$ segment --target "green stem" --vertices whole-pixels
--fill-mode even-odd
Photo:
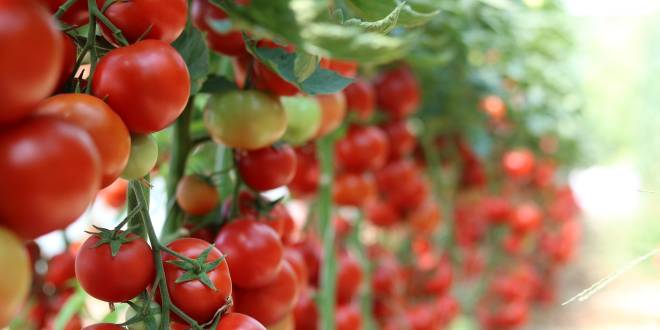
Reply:
[[[335,329],[335,311],[336,263],[336,258],[334,246],[335,235],[334,228],[331,220],[332,200],[331,190],[333,171],[333,137],[330,135],[319,140],[318,145],[318,155],[320,160],[321,170],[321,180],[318,209],[319,213],[319,223],[321,235],[323,242],[323,259],[321,267],[321,280],[318,304],[320,313],[321,325],[321,330],[331,330]]]
[[[60,6],[54,15],[56,17],[54,18],[60,19],[61,16],[79,0],[68,0]],[[85,0],[81,0],[83,1]]]
[[[111,31],[115,39],[121,46],[125,46],[129,45],[128,41],[123,35],[120,29],[112,23],[96,5],[89,7],[90,15],[95,17],[106,27]]]
[[[148,236],[143,225],[143,221],[142,216],[132,216],[128,221],[128,226],[127,230],[134,233],[139,236],[145,238]],[[147,204],[143,206],[139,199],[137,195],[132,194],[128,194],[127,199],[127,208],[129,216],[136,208],[140,210],[143,208],[149,209],[148,199],[149,191],[147,191],[142,193],[146,195],[144,199],[147,201]],[[138,180],[133,180],[129,182],[129,191],[133,190],[134,191],[139,189],[141,192],[142,183]]]
[[[90,55],[90,70],[89,77],[87,81],[87,85],[85,91],[88,95],[91,91],[92,84],[92,80],[98,59],[98,54],[96,48],[96,35],[97,23],[96,16],[93,10],[97,6],[95,0],[88,0],[89,16],[89,27],[86,44],[83,48],[89,49]]]
[[[362,292],[360,298],[360,305],[364,327],[362,328],[365,330],[373,330],[377,329],[373,315],[373,296],[371,286],[372,264],[368,256],[364,245],[360,239],[360,234],[364,220],[364,213],[359,210],[357,221],[355,224],[351,237],[351,242],[363,269],[362,288]]]

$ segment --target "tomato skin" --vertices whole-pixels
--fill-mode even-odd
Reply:
[[[355,77],[357,75],[358,63],[354,61],[348,60],[331,59],[327,58],[322,58],[319,63],[320,67],[326,69],[334,71],[343,76],[351,78]]]
[[[376,104],[376,99],[374,87],[369,82],[359,78],[344,89],[342,93],[346,96],[347,110],[356,114],[359,119],[368,120],[373,114]]]
[[[101,170],[102,174],[101,187],[106,187],[116,180],[125,168],[129,158],[131,143],[129,132],[119,116],[104,102],[96,97],[85,94],[58,94],[47,99],[39,104],[36,114],[40,116],[48,116],[64,120],[83,128],[90,136],[98,149],[101,161]]]
[[[158,147],[154,138],[149,135],[134,135],[131,136],[131,148],[128,161],[121,175],[122,178],[128,180],[132,180],[144,177],[147,174],[154,168],[158,158]]]
[[[402,159],[395,161],[389,163],[375,173],[376,181],[379,191],[384,193],[388,193],[400,189],[401,184],[413,180],[421,173],[418,167],[411,161]]]
[[[321,243],[317,237],[313,236],[308,236],[302,241],[298,242],[291,247],[298,251],[302,255],[308,270],[309,278],[309,284],[316,286],[318,285],[319,275],[320,266],[322,261],[322,250]]]
[[[336,311],[335,317],[336,327],[337,330],[358,330],[362,329],[362,318],[360,310],[358,307],[352,304],[347,304],[338,307]]]
[[[126,202],[128,185],[128,181],[124,179],[120,178],[105,188],[100,191],[97,196],[102,200],[108,205],[116,209],[121,208]]]
[[[186,0],[171,0],[164,2],[157,0],[135,0],[128,2],[115,2],[108,7],[104,14],[115,26],[121,30],[125,38],[131,43],[135,43],[141,36],[145,39],[155,39],[170,43],[177,39],[184,29],[187,21],[187,16],[188,4]],[[105,25],[101,24],[104,37],[110,42],[116,45],[118,44],[111,32]],[[102,8],[108,0],[96,0],[98,7]]]
[[[431,294],[438,296],[442,296],[446,294],[450,290],[453,280],[453,274],[452,270],[451,265],[448,260],[445,259],[440,262],[433,275],[428,280],[425,284],[424,288],[426,293]]]
[[[366,204],[366,210],[365,210],[367,219],[373,224],[379,227],[386,228],[392,227],[398,223],[401,219],[401,215],[395,207],[385,201],[381,200],[372,200]]]
[[[92,325],[82,328],[82,330],[125,330],[126,328],[122,326],[116,324],[106,323],[102,323],[100,324],[96,324]]]
[[[295,175],[296,165],[296,155],[293,149],[287,145],[277,145],[249,151],[237,151],[236,156],[237,168],[245,184],[258,191],[265,191],[289,184]]]
[[[540,209],[533,203],[530,202],[519,205],[513,209],[510,219],[510,225],[513,230],[519,233],[523,233],[533,231],[539,228],[541,224],[542,220],[542,214]]]
[[[255,82],[257,89],[264,90],[279,96],[293,96],[299,93],[298,87],[285,80],[264,64],[257,60],[255,60],[253,69]]]
[[[81,26],[87,24],[89,19],[87,1],[82,1],[78,0],[59,18],[65,23],[74,26]],[[40,0],[47,8],[51,14],[55,14],[61,5],[63,5],[67,0]]]
[[[316,152],[312,145],[295,148],[295,150],[297,157],[295,174],[288,187],[294,196],[299,197],[305,196],[313,194],[318,190],[320,179],[320,165],[315,153]]]
[[[247,315],[239,313],[230,313],[223,316],[217,327],[217,330],[267,330],[263,325],[253,318]]]
[[[286,96],[279,98],[287,115],[287,128],[282,140],[294,145],[302,145],[314,137],[320,127],[322,118],[321,107],[317,99],[311,96]]]
[[[219,205],[219,193],[215,187],[203,178],[197,175],[186,175],[178,183],[176,191],[176,198],[177,202],[183,211],[190,215],[199,216],[207,214],[214,210]]]
[[[318,322],[319,318],[317,306],[314,300],[315,290],[309,287],[304,287],[301,291],[293,311],[295,323],[295,330],[318,330]]]
[[[506,110],[506,105],[500,97],[496,95],[488,95],[480,100],[479,105],[480,110],[487,114],[492,120],[499,121],[503,120],[505,118],[507,109]]]
[[[297,275],[298,283],[303,284],[307,283],[309,279],[309,272],[304,258],[301,252],[295,249],[289,247],[284,250],[284,259],[289,263],[296,274]]]
[[[316,133],[315,137],[322,137],[335,130],[340,126],[346,115],[346,97],[340,92],[339,93],[320,95],[316,96],[318,102],[321,110],[321,123]]]
[[[502,161],[502,165],[506,174],[512,178],[519,179],[529,177],[532,173],[534,169],[535,165],[535,160],[534,156],[532,152],[526,149],[516,149],[508,152],[503,156]]]
[[[408,216],[408,219],[411,227],[416,233],[424,235],[431,235],[441,222],[442,215],[439,207],[433,200],[427,200],[418,207],[412,210]]]
[[[51,94],[55,89],[60,75],[64,54],[62,37],[49,13],[37,1],[13,0],[1,0],[0,5],[0,42],[4,50],[0,53],[0,103],[3,109],[0,113],[0,126],[19,120],[32,112],[34,107],[37,103]]]
[[[235,148],[250,150],[258,149],[271,145],[284,135],[287,125],[287,118],[283,107],[276,98],[258,91],[251,90],[249,91],[233,91],[218,95],[212,95],[206,106],[204,114],[204,123],[211,136],[217,142]]]
[[[150,133],[159,131],[170,125],[183,111],[190,95],[190,76],[184,60],[174,48],[167,43],[157,40],[144,40],[129,46],[115,49],[106,54],[99,62],[92,80],[92,90],[94,95],[105,100],[110,106],[122,119],[130,131],[134,133]],[[114,6],[123,3],[115,3]]]
[[[65,84],[69,77],[72,76],[73,72],[77,59],[77,47],[72,38],[67,35],[66,33],[62,33],[62,39],[63,53],[61,66],[60,77],[57,84],[58,88],[62,88]]]
[[[336,297],[337,303],[342,304],[350,302],[357,294],[362,283],[363,273],[360,263],[352,254],[346,251],[342,251],[338,257],[337,288]]]
[[[409,68],[404,66],[397,68],[382,72],[374,81],[374,87],[376,92],[376,96],[378,107],[394,119],[404,118],[416,111],[420,103],[421,98],[419,85],[415,77]]]
[[[299,285],[295,272],[286,260],[284,260],[281,267],[272,282],[262,287],[250,289],[239,288],[235,288],[234,293],[235,303],[234,308],[236,312],[243,313],[254,318],[265,326],[269,326],[275,324],[288,314],[292,310],[295,305],[299,290]]]
[[[44,277],[44,283],[51,286],[56,289],[65,289],[69,281],[75,278],[75,255],[67,250],[52,257],[48,262],[48,269]]]
[[[360,207],[362,206],[375,196],[376,188],[372,178],[368,176],[361,174],[344,173],[337,176],[334,181],[332,193],[333,195],[333,201],[339,205]]]
[[[388,139],[389,149],[389,159],[398,159],[412,153],[417,145],[416,137],[408,124],[405,120],[398,120],[396,121],[392,121],[381,126],[382,129],[385,133]]]
[[[173,304],[177,306],[187,314],[198,322],[205,323],[211,320],[215,314],[217,310],[225,304],[226,300],[232,293],[232,284],[227,263],[224,259],[217,267],[207,274],[218,291],[215,291],[205,285],[198,280],[194,280],[176,284],[175,280],[183,274],[184,270],[166,261],[177,259],[176,257],[163,253],[163,257],[166,281]],[[202,240],[191,238],[180,238],[168,244],[169,248],[190,258],[196,258],[211,245],[209,243]],[[221,258],[223,254],[216,248],[212,248],[206,261],[210,262]]]
[[[32,279],[32,267],[30,263],[30,258],[27,251],[20,240],[15,234],[4,228],[0,228],[0,265],[4,268],[3,273],[3,279],[0,283],[0,327],[4,327],[10,323],[15,317],[27,297]]]
[[[237,219],[221,228],[214,245],[227,254],[226,258],[234,285],[243,288],[257,288],[269,284],[277,277],[281,267],[283,258],[283,247],[278,235],[274,230],[265,224],[253,220],[249,219]]]
[[[338,166],[344,170],[357,173],[376,170],[384,166],[387,159],[389,148],[387,137],[381,129],[375,126],[351,126],[345,137],[336,142],[335,148],[335,155]]]
[[[220,53],[232,56],[243,56],[247,54],[242,34],[240,31],[236,30],[229,31],[225,33],[221,33],[213,30],[209,23],[210,21],[217,20],[227,19],[226,13],[221,9],[213,5],[207,0],[193,0],[191,7],[191,16],[194,24],[197,28],[206,33],[206,39],[210,49]],[[246,1],[237,1],[239,4]]]
[[[35,118],[24,122],[17,126],[0,133],[0,183],[0,198],[4,201],[0,206],[0,225],[7,227],[25,239],[32,239],[57,229],[62,229],[79,217],[94,198],[100,186],[100,164],[98,151],[89,135],[82,129],[65,122],[51,118]]]

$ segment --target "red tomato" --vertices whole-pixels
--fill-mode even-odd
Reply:
[[[313,194],[318,190],[320,179],[320,165],[318,160],[316,157],[316,152],[312,145],[295,148],[297,163],[294,177],[288,186],[294,196],[299,197]]]
[[[206,33],[206,39],[210,49],[220,53],[232,56],[243,56],[247,54],[243,38],[241,31],[233,30],[223,33],[215,31],[209,24],[211,21],[229,19],[223,10],[212,4],[207,0],[193,0],[191,7],[191,16],[194,24],[197,28]],[[235,1],[239,4],[243,4],[248,1]]]
[[[26,239],[32,239],[57,229],[63,229],[81,215],[93,199],[100,186],[100,164],[98,151],[89,135],[84,130],[73,125],[53,118],[35,118],[0,133],[0,201],[0,225],[5,226]]]
[[[304,287],[301,291],[297,302],[294,309],[295,329],[298,330],[318,330],[318,318],[319,320],[318,310],[314,300],[315,290],[309,287]]]
[[[0,101],[2,107],[0,114],[0,126],[10,123],[24,117],[32,111],[37,103],[52,93],[56,87],[62,68],[64,53],[62,37],[54,21],[43,7],[35,1],[15,0],[0,0],[0,43],[3,49],[0,53]]]
[[[510,202],[506,198],[497,196],[492,196],[490,197],[484,197],[481,201],[479,206],[487,219],[492,223],[498,224],[507,222],[510,216],[512,210]]]
[[[278,275],[283,259],[283,247],[278,235],[273,229],[262,223],[248,219],[235,219],[221,229],[216,240],[215,245],[227,254],[226,258],[234,285],[243,288],[257,288],[271,283]]]
[[[292,310],[295,305],[299,289],[299,285],[295,272],[285,259],[275,278],[270,283],[260,287],[251,289],[235,288],[234,293],[235,302],[234,309],[237,312],[246,314],[254,318],[266,326],[275,324],[288,314]],[[262,261],[257,259],[257,262]]]
[[[541,163],[536,166],[534,173],[534,184],[538,187],[542,188],[551,186],[553,182],[556,169],[556,165],[553,162],[547,161]]]
[[[408,221],[411,227],[416,233],[426,235],[431,235],[441,222],[442,216],[439,206],[433,200],[427,200],[418,207],[413,209],[408,216]]]
[[[374,81],[374,86],[376,93],[376,97],[379,108],[395,119],[403,118],[411,114],[416,111],[420,103],[421,96],[420,88],[415,77],[409,68],[403,66],[398,68],[385,71],[380,74]]]
[[[254,63],[254,78],[255,84],[258,89],[268,91],[276,95],[283,96],[292,96],[298,94],[299,90],[298,87],[280,77],[277,73],[273,71],[264,64],[257,60]],[[257,46],[261,48],[282,48],[289,52],[293,51],[292,47],[285,47],[268,40],[262,40],[258,42]]]
[[[371,198],[375,197],[376,191],[375,184],[371,176],[360,174],[344,173],[335,177],[332,190],[333,200],[336,204],[344,206],[353,206],[360,207],[366,204]]]
[[[73,72],[77,59],[77,47],[72,38],[67,35],[66,33],[62,33],[63,49],[63,53],[61,66],[60,77],[57,84],[58,88],[63,87],[68,79],[72,76]]]
[[[190,95],[190,77],[184,60],[174,48],[164,42],[155,40],[145,40],[130,46],[119,48],[111,51],[102,58],[98,64],[92,82],[92,88],[94,95],[107,101],[113,110],[118,113],[130,131],[136,133],[150,133],[161,130],[169,125],[182,113]],[[120,2],[112,6],[124,4]]]
[[[82,329],[82,321],[79,315],[73,315],[66,324],[62,330],[78,330]],[[47,321],[46,328],[46,330],[56,330],[55,323],[57,315],[53,314]]]
[[[506,174],[513,178],[523,178],[527,177],[531,175],[535,165],[535,161],[534,156],[532,152],[526,149],[518,149],[509,151],[505,154],[502,160],[502,165]]]
[[[58,289],[65,289],[71,280],[76,277],[75,270],[75,260],[76,258],[74,254],[67,251],[65,251],[52,257],[48,262],[48,269],[44,277],[44,283]]]
[[[346,98],[347,108],[349,112],[354,112],[360,120],[368,120],[372,115],[375,109],[376,100],[374,87],[368,82],[362,79],[358,78],[344,89],[343,92]]]
[[[230,313],[223,316],[216,329],[217,330],[267,330],[263,325],[253,318],[244,314],[238,313]]]
[[[258,191],[263,191],[272,189],[289,184],[294,178],[296,167],[296,155],[294,151],[290,146],[284,144],[252,150],[237,151],[236,156],[237,168],[242,180],[250,187]]]
[[[354,61],[348,60],[331,59],[327,58],[322,58],[320,61],[320,67],[326,69],[334,71],[343,76],[352,78],[357,75],[358,63]]]
[[[406,156],[412,153],[417,145],[416,135],[412,131],[409,124],[404,120],[398,120],[389,122],[381,126],[388,139],[389,149],[389,159],[398,159],[404,156]]]
[[[305,239],[293,245],[292,248],[300,252],[304,259],[306,264],[309,276],[309,284],[316,286],[318,285],[320,265],[322,261],[322,250],[321,243],[317,237],[313,236],[307,236]]]
[[[421,174],[419,169],[414,162],[403,159],[388,163],[382,168],[375,173],[376,181],[379,191],[386,194],[397,190],[401,188],[402,184],[413,180]]]
[[[106,187],[116,180],[124,169],[129,159],[131,144],[131,139],[128,131],[121,119],[106,103],[96,97],[85,94],[58,94],[47,99],[39,104],[36,114],[40,116],[48,116],[64,120],[84,129],[90,135],[100,154],[102,176],[101,187]]]
[[[366,204],[366,218],[373,224],[379,227],[387,228],[395,225],[401,220],[401,216],[396,208],[392,206],[388,203],[382,200],[372,200]]]
[[[125,330],[126,328],[122,326],[115,324],[107,323],[104,323],[100,324],[96,324],[92,325],[82,328],[82,330]]]
[[[346,101],[345,96],[341,93],[333,93],[335,94],[318,95],[316,97],[320,105],[321,111],[321,123],[315,137],[321,137],[335,130],[341,125],[346,113]]]
[[[350,302],[357,294],[361,285],[363,276],[363,272],[358,260],[350,253],[346,251],[344,251],[338,254],[337,288],[336,297],[338,303],[341,304]]]
[[[406,311],[406,316],[410,325],[410,330],[434,330],[437,328],[438,318],[439,316],[436,312],[433,305],[429,303],[424,303],[408,308]]]
[[[388,255],[384,255],[377,260],[377,264],[372,275],[372,288],[373,292],[376,297],[389,297],[398,295],[403,290],[402,283],[403,280],[401,276],[400,265],[394,256]]]
[[[180,308],[185,313],[200,323],[205,323],[211,320],[219,309],[225,304],[227,299],[232,293],[232,284],[226,260],[224,260],[215,268],[206,273],[216,289],[210,288],[197,279],[180,283],[174,283],[179,278],[187,271],[167,261],[178,259],[174,256],[163,253],[163,257],[166,281],[173,304]],[[168,244],[169,248],[187,257],[195,259],[212,245],[202,240],[191,238],[180,238]],[[217,248],[212,248],[206,259],[207,264],[223,257],[222,253]]]
[[[533,203],[524,203],[514,208],[511,217],[510,221],[510,225],[513,230],[517,232],[527,232],[532,231],[538,229],[541,224],[543,215],[537,205]]]
[[[148,285],[152,284],[155,274],[152,251],[144,239],[140,238],[133,234],[128,234],[127,238],[129,242],[123,243],[113,257],[110,243],[98,245],[101,240],[97,235],[90,236],[81,247],[75,261],[76,275],[81,285],[86,292],[97,299],[109,302],[124,302],[133,298],[146,289]]]
[[[119,1],[112,4],[108,7],[104,14],[115,26],[121,30],[124,36],[130,43],[134,43],[141,38],[146,39],[155,39],[170,43],[177,39],[184,29],[186,24],[188,8],[188,2],[185,0],[169,0],[165,2],[158,0],[133,0],[131,1]],[[105,25],[101,24],[104,37],[112,43],[117,44],[116,40],[112,33]],[[101,9],[108,0],[95,0]]]
[[[488,95],[483,98],[479,103],[479,108],[480,106],[481,111],[485,112],[492,120],[499,121],[504,119],[506,115],[506,105],[500,97],[496,95]]]
[[[453,281],[453,273],[451,265],[446,258],[439,263],[437,268],[433,274],[428,280],[425,284],[424,288],[426,293],[441,296],[445,295],[450,289]]]
[[[219,194],[215,186],[205,179],[197,175],[186,175],[178,183],[176,191],[176,200],[182,210],[188,214],[196,216],[201,216],[211,212],[219,205]]]
[[[81,26],[87,24],[89,19],[87,1],[83,0],[78,0],[59,18],[65,23],[74,26]],[[42,3],[44,3],[52,14],[56,13],[60,6],[64,4],[67,0],[41,0]]]
[[[345,137],[336,142],[335,148],[335,154],[337,163],[339,167],[347,171],[358,173],[376,170],[384,166],[387,159],[389,148],[387,137],[383,131],[379,128],[374,126],[351,126]]]
[[[440,316],[442,324],[449,324],[456,316],[460,311],[460,306],[456,299],[452,296],[447,294],[442,296],[436,300],[436,313]]]
[[[292,268],[295,272],[297,276],[298,282],[302,284],[308,283],[309,277],[309,272],[304,258],[301,252],[295,249],[289,247],[284,250],[284,259],[290,264]]]
[[[428,197],[430,188],[429,189],[428,182],[423,178],[418,176],[409,181],[402,181],[398,190],[391,191],[386,197],[387,201],[400,210],[411,210],[420,207]]]
[[[234,76],[234,80],[238,88],[243,89],[245,88],[245,84],[248,74],[248,70],[252,71],[252,67],[254,62],[254,60],[252,56],[248,54],[232,58],[232,64]]]
[[[122,207],[126,202],[128,185],[128,181],[124,179],[119,178],[107,187],[98,192],[98,197],[101,199],[107,204],[113,208],[118,209]]]
[[[362,318],[360,309],[356,305],[352,304],[349,304],[340,306],[336,309],[335,317],[336,329],[339,330],[358,330],[362,329]]]

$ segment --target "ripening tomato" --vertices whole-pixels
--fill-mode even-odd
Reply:
[[[403,120],[396,120],[384,124],[381,127],[388,139],[389,149],[389,159],[398,159],[412,153],[417,145],[416,137],[407,121]]]
[[[335,130],[341,125],[346,113],[346,100],[344,94],[340,93],[320,95],[316,96],[317,100],[320,105],[321,115],[321,120],[319,128],[314,137],[321,137]]]
[[[158,0],[134,0],[130,1],[116,1],[109,6],[104,13],[107,18],[118,28],[120,29],[129,43],[134,43],[141,39],[155,39],[170,43],[177,39],[184,29],[187,21],[188,1],[184,0],[169,0],[165,2]],[[102,28],[104,37],[110,42],[117,45],[118,43],[113,34],[108,27],[99,22]],[[110,0],[96,0],[98,7],[101,8]]]
[[[85,94],[58,94],[41,102],[36,111],[36,115],[53,117],[64,120],[84,129],[91,137],[98,149],[101,161],[101,171],[102,175],[101,188],[109,185],[119,177],[128,162],[131,145],[129,132],[119,116],[103,101],[93,96]]]
[[[556,169],[556,163],[549,161],[545,161],[538,164],[535,169],[533,181],[536,186],[542,188],[551,186],[553,182],[554,177]]]
[[[237,312],[246,314],[254,318],[265,326],[270,326],[275,324],[292,311],[295,305],[299,290],[299,285],[295,272],[286,260],[284,260],[281,267],[274,278],[265,286],[249,289],[237,287],[234,291],[235,304],[233,309]],[[262,261],[257,258],[256,262]]]
[[[350,302],[357,294],[362,282],[363,272],[360,263],[352,254],[347,251],[343,251],[338,254],[337,280],[336,297],[338,305]]]
[[[0,327],[5,327],[13,320],[27,297],[32,279],[32,268],[27,251],[20,240],[12,233],[4,228],[0,228],[0,265],[3,269],[2,281],[0,281]]]
[[[214,244],[226,254],[226,258],[234,285],[243,288],[257,288],[271,283],[278,274],[282,264],[283,256],[283,247],[278,235],[273,229],[265,224],[249,219],[243,219],[239,218],[222,227]]]
[[[376,187],[372,177],[364,174],[343,173],[337,176],[334,179],[332,190],[333,200],[336,204],[344,206],[351,206],[360,207],[364,205],[372,198],[375,197],[376,191]]]
[[[81,26],[87,24],[89,19],[88,10],[88,6],[87,1],[82,0],[78,0],[60,17],[61,21],[67,24],[74,26]],[[51,14],[55,14],[62,4],[63,5],[67,0],[40,0],[47,7]]]
[[[2,107],[0,114],[0,126],[10,123],[24,117],[31,112],[36,104],[54,91],[60,75],[64,52],[61,34],[58,30],[55,22],[41,5],[35,1],[15,0],[0,0],[0,43],[3,49],[0,53],[0,101]]]
[[[362,329],[362,318],[360,309],[354,304],[345,304],[337,307],[335,315],[336,330],[358,330]]]
[[[300,145],[305,143],[314,137],[320,127],[322,118],[321,108],[318,100],[311,96],[287,96],[279,98],[287,114],[287,128],[282,140],[294,145]]]
[[[419,84],[411,70],[404,66],[382,72],[374,81],[374,86],[378,107],[394,119],[404,118],[416,111],[420,103],[421,95]]]
[[[244,183],[254,190],[261,191],[269,190],[289,184],[295,175],[296,165],[296,155],[293,148],[285,144],[280,144],[255,150],[237,151],[236,156],[237,169]]]
[[[357,75],[358,63],[354,61],[348,60],[343,60],[326,58],[322,58],[319,64],[321,68],[331,70],[345,77],[353,78]]]
[[[502,163],[505,172],[509,177],[514,178],[524,178],[529,177],[532,173],[534,169],[535,164],[535,160],[534,156],[532,152],[526,149],[516,149],[508,152],[503,156]]]
[[[296,274],[299,283],[303,284],[308,282],[309,276],[309,272],[304,258],[301,252],[295,249],[288,247],[284,249],[284,259],[289,263]]]
[[[64,289],[71,284],[70,281],[75,278],[75,254],[67,250],[52,257],[48,262],[48,266],[47,271],[44,277],[44,283],[56,289]]]
[[[287,127],[287,116],[280,102],[276,98],[258,91],[251,90],[247,91],[233,91],[211,96],[206,106],[204,114],[204,123],[212,138],[218,143],[234,148],[250,150],[258,149],[271,145],[282,137]]]
[[[365,211],[367,220],[376,226],[384,228],[388,228],[394,226],[400,221],[401,217],[398,210],[390,204],[380,199],[376,199],[371,201],[367,203]]]
[[[32,119],[0,133],[0,201],[0,225],[4,226],[26,239],[32,239],[57,229],[62,229],[78,218],[94,198],[100,186],[100,168],[99,154],[91,138],[83,129],[57,119],[40,117]]]
[[[319,317],[318,313],[318,309],[314,300],[315,290],[310,287],[304,287],[301,291],[293,311],[295,323],[295,330],[317,330]]]
[[[499,121],[503,120],[506,115],[506,105],[500,97],[496,95],[487,95],[479,101],[479,106],[480,110],[487,114],[492,120]]]
[[[510,220],[510,225],[513,230],[517,232],[527,232],[532,231],[538,229],[541,224],[543,215],[537,205],[531,202],[527,202],[517,206],[513,210]]]
[[[198,279],[177,283],[175,281],[187,272],[200,272],[195,269],[186,270],[168,261],[177,260],[175,256],[163,253],[165,276],[172,303],[199,323],[206,323],[214,317],[218,309],[224,305],[232,293],[232,284],[226,260],[222,260],[214,269],[202,269],[206,274],[216,289],[208,287]],[[189,258],[197,259],[206,250],[212,247],[205,261],[207,265],[223,257],[222,253],[212,245],[202,240],[191,238],[180,238],[168,244],[169,248]]]
[[[84,327],[82,330],[125,330],[126,328],[122,326],[116,324],[108,323],[102,323],[100,324],[96,324]]]
[[[266,328],[258,321],[251,317],[247,315],[239,313],[230,313],[223,316],[217,326],[216,330],[266,330]]]
[[[60,75],[57,85],[58,88],[62,88],[65,84],[68,79],[73,75],[73,71],[77,60],[77,49],[76,45],[71,37],[69,37],[66,33],[62,33],[62,40],[63,52]]]
[[[213,21],[226,20],[229,18],[224,11],[211,3],[207,0],[193,0],[191,6],[191,16],[194,24],[197,28],[206,33],[206,39],[210,49],[223,54],[233,56],[243,56],[247,54],[243,38],[241,31],[235,30],[231,30],[224,33],[215,30],[208,24]],[[243,4],[248,1],[235,1],[239,4]]]
[[[372,116],[375,109],[376,100],[374,87],[369,82],[359,78],[344,89],[343,92],[346,98],[347,110],[350,112],[354,112],[359,119],[367,120]]]
[[[158,146],[154,138],[150,135],[143,135],[133,134],[131,137],[130,155],[127,163],[121,175],[121,177],[127,180],[132,180],[144,177],[146,175],[154,168],[158,159]]]
[[[181,209],[188,214],[196,216],[201,216],[209,213],[215,209],[219,203],[219,194],[215,186],[208,180],[198,175],[186,175],[178,183],[176,191],[176,200]]]
[[[296,156],[296,168],[294,176],[288,187],[294,197],[301,197],[315,193],[318,189],[320,180],[320,165],[316,155],[316,151],[312,144],[311,145],[295,148]]]
[[[144,40],[129,46],[115,49],[107,53],[98,63],[92,81],[92,88],[93,94],[107,102],[110,106],[122,119],[130,131],[134,133],[150,133],[159,131],[170,125],[183,111],[190,95],[190,76],[185,62],[179,53],[171,46],[163,41],[155,40]],[[117,2],[111,6],[130,5],[134,2]],[[156,2],[154,6],[158,8],[162,6]]]
[[[335,157],[338,165],[341,169],[352,172],[359,173],[376,170],[384,166],[387,159],[389,148],[387,137],[381,129],[375,126],[351,126],[346,135],[335,144]]]

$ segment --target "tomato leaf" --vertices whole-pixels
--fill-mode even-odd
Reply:
[[[217,75],[210,75],[206,80],[202,86],[199,92],[204,93],[208,93],[215,94],[238,89],[235,83],[231,81],[225,77]]]
[[[362,21],[358,19],[354,18],[348,20],[343,23],[349,25],[361,27],[367,31],[381,33],[385,34],[389,32],[396,27],[397,22],[401,12],[407,3],[402,2],[389,14],[384,18],[374,22]]]
[[[396,6],[398,2],[395,0],[347,0],[346,3],[352,11],[362,19],[371,21],[379,19],[388,15]],[[397,26],[404,27],[413,27],[425,24],[436,16],[439,12],[438,9],[427,13],[423,13],[413,9],[410,5],[403,1],[403,7],[397,21]]]
[[[298,51],[294,61],[294,73],[297,81],[304,81],[312,75],[318,66],[319,60],[318,56],[312,55],[308,53],[303,51]]]
[[[207,46],[202,32],[190,25],[184,30],[180,37],[172,43],[172,46],[176,48],[186,63],[190,74],[191,82],[191,94],[195,94],[199,92],[209,72],[209,50]]]

